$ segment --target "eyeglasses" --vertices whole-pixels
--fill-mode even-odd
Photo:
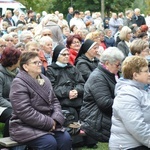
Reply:
[[[113,64],[117,67],[120,67],[121,66],[120,62],[119,64]]]
[[[35,62],[31,62],[28,64],[33,64],[38,66],[42,65],[42,62],[40,61],[33,61]]]
[[[72,44],[81,44],[81,42],[79,41],[76,41],[72,42]]]
[[[68,56],[71,54],[67,53],[60,53],[60,55],[65,56],[63,57]]]
[[[6,45],[0,45],[1,48],[6,48]]]

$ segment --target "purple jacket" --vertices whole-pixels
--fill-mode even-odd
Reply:
[[[54,123],[53,118],[57,123],[56,130],[63,131],[62,125],[64,122],[64,117],[62,113],[60,104],[54,93],[50,82],[48,78],[41,74],[40,76],[45,80],[45,82],[43,86],[42,86],[34,79],[27,73],[24,71],[20,71],[14,80],[11,87],[10,94],[10,100],[12,104],[13,110],[12,116],[10,120],[10,137],[16,141],[22,143],[35,139],[46,134],[53,134],[52,132],[48,132],[52,129]]]

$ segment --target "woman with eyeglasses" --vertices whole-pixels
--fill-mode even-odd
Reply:
[[[69,58],[70,52],[69,54],[69,49],[62,45],[59,45],[55,47],[52,59],[52,64],[49,66],[48,67],[46,74],[46,75],[49,79],[51,82],[54,89],[54,91],[62,107],[62,109],[67,110],[72,113],[74,114],[75,118],[74,122],[77,122],[79,119],[79,115],[80,109],[82,105],[83,97],[83,93],[84,89],[83,88],[85,83],[83,78],[81,74],[76,67],[75,67],[70,64],[69,63]]]
[[[98,141],[103,142],[107,142],[109,141],[110,133],[111,122],[112,112],[112,108],[113,102],[115,97],[114,92],[115,85],[118,78],[117,74],[120,68],[122,60],[124,59],[124,55],[123,54],[118,48],[114,47],[109,47],[109,48],[105,50],[102,54],[100,58],[100,62],[97,67],[90,75],[84,86],[84,89],[83,104],[80,111],[81,127],[81,128],[85,133],[93,138]]]
[[[147,91],[145,90],[145,86],[150,83],[150,75],[148,65],[148,63],[145,58],[144,58],[140,56],[134,56],[130,57],[127,57],[124,61],[122,65],[122,73],[124,78],[120,78],[117,83],[115,89],[115,94],[116,96],[114,100],[113,107],[112,123],[111,130],[111,134],[109,142],[109,149],[112,150],[149,150],[150,148],[150,116],[149,118],[150,110],[150,97],[149,90]]]
[[[78,53],[82,43],[81,44],[82,40],[82,39],[79,35],[75,34],[76,35],[69,35],[71,36],[67,37],[66,46],[69,50],[70,55],[69,58],[69,63],[73,65],[74,65],[76,57],[77,57]]]
[[[12,104],[13,110],[12,116],[10,122],[10,137],[19,143],[25,144],[33,149],[50,150],[71,150],[72,143],[71,138],[69,134],[62,126],[64,122],[64,117],[61,110],[61,106],[59,102],[54,93],[51,83],[48,78],[41,74],[41,70],[42,62],[41,62],[37,52],[26,52],[22,53],[20,60],[20,71],[14,80],[11,87],[10,96],[10,100]]]
[[[5,124],[3,135],[4,137],[8,137],[9,135],[9,120],[11,116],[12,110],[12,105],[9,98],[10,88],[11,85],[13,80],[16,76],[19,70],[18,69],[19,65],[19,61],[21,53],[20,50],[18,50],[14,48],[10,47],[6,47],[3,51],[1,55],[0,62],[0,122],[6,123]]]

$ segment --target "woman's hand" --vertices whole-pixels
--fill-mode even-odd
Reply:
[[[71,90],[69,93],[69,99],[72,99],[77,98],[78,94],[77,90]]]
[[[56,126],[56,121],[54,119],[54,124],[51,130],[50,131],[50,132],[55,130]]]

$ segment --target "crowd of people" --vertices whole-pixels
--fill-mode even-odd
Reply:
[[[149,72],[150,64],[149,32],[150,24],[150,16],[145,17],[140,13],[140,9],[128,10],[124,13],[112,13],[110,17],[101,18],[100,12],[96,12],[92,13],[88,10],[84,12],[72,9],[74,8],[69,6],[67,15],[65,19],[63,14],[58,11],[50,14],[43,11],[41,15],[31,10],[27,11],[27,14],[21,13],[17,8],[13,11],[7,10],[4,17],[0,23],[1,27],[0,34],[0,122],[5,123],[3,137],[10,137],[14,140],[23,145],[23,146],[11,148],[14,150],[24,150],[26,146],[30,149],[39,150],[70,150],[78,145],[90,148],[97,148],[97,142],[109,142],[109,146],[110,150],[143,150],[150,149],[149,139],[150,125],[149,112],[150,114],[150,98],[149,94],[150,86],[150,76]],[[64,126],[65,119],[63,110],[73,113],[76,121],[80,126],[80,130],[87,136],[73,138],[69,133]]]

